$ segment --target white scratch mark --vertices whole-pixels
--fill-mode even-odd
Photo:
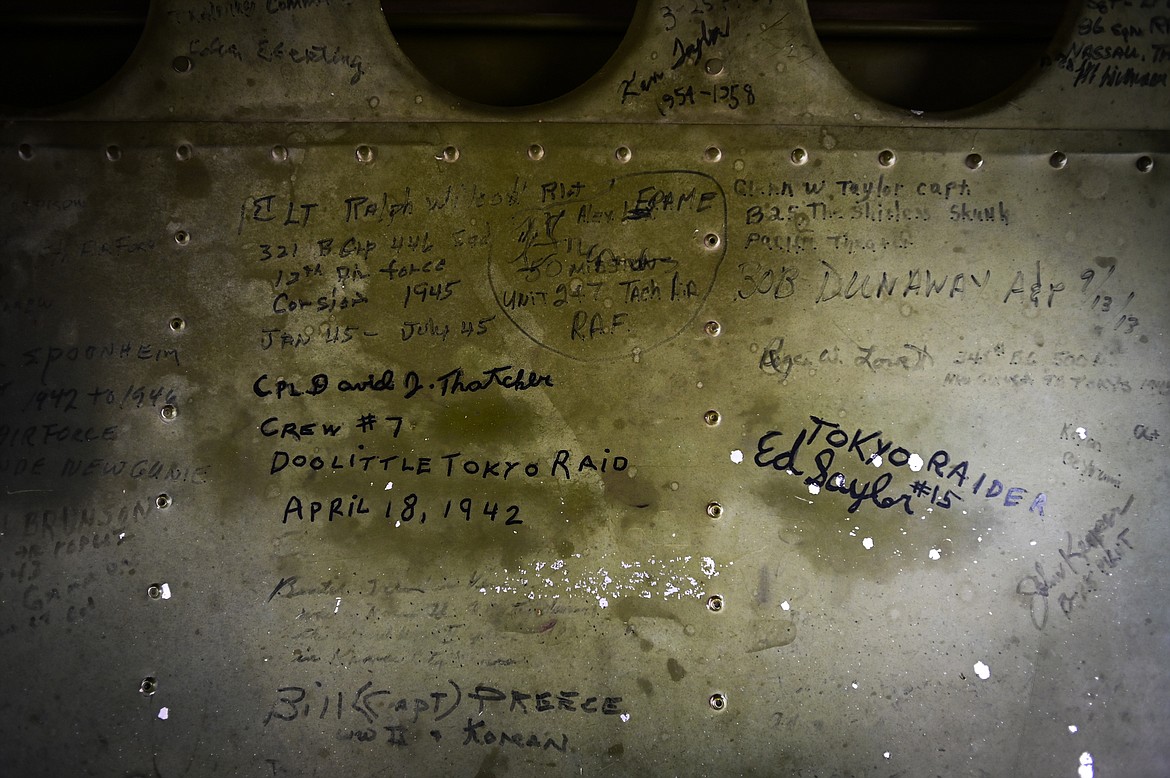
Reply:
[[[336,600],[335,608],[334,613],[337,614],[339,610],[341,601],[341,597],[337,597]]]
[[[630,720],[631,716],[629,713],[623,713],[619,716],[623,722],[627,722]]]

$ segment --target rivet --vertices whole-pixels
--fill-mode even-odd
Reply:
[[[965,159],[965,166],[971,170],[979,170],[983,164],[983,159],[981,155],[977,153],[970,153]]]
[[[176,56],[172,62],[172,67],[175,72],[180,73],[189,73],[193,68],[193,62],[188,56]]]
[[[713,693],[709,699],[709,704],[712,709],[718,711],[724,710],[727,705],[727,701],[725,695],[721,693]]]
[[[368,163],[372,161],[374,157],[374,148],[364,144],[356,147],[355,152],[355,158],[362,163]]]
[[[533,161],[539,161],[544,157],[545,151],[543,147],[539,144],[535,143],[529,146],[527,152],[528,157]]]
[[[185,321],[179,317],[175,317],[170,320],[169,325],[171,330],[177,332],[182,331],[185,327]]]
[[[146,696],[151,696],[155,694],[157,690],[157,680],[153,677],[146,677],[141,681],[139,689],[140,693]]]
[[[113,162],[121,159],[122,152],[119,146],[112,144],[106,147],[105,155],[108,160]]]
[[[172,504],[172,499],[167,493],[160,493],[155,500],[155,504],[158,509],[163,510],[169,508]]]
[[[274,145],[271,150],[271,157],[274,162],[283,162],[287,160],[289,155],[288,149],[281,145]]]
[[[721,242],[720,236],[714,233],[707,233],[703,239],[704,246],[710,250],[715,250],[720,246]]]
[[[154,583],[150,585],[147,590],[147,596],[151,599],[160,599],[162,596],[162,589],[161,584]]]
[[[632,150],[626,146],[619,146],[615,151],[615,158],[621,163],[628,163],[632,158]]]
[[[887,149],[880,152],[878,156],[878,161],[881,166],[886,167],[892,166],[896,161],[896,154],[891,150]]]
[[[190,240],[190,234],[184,230],[179,230],[174,233],[174,239],[177,244],[183,246],[187,245]]]
[[[459,149],[452,145],[444,148],[441,154],[441,159],[446,162],[452,163],[458,160],[460,156]]]
[[[706,506],[706,512],[709,517],[715,519],[722,517],[723,513],[723,508],[720,503],[713,501]]]
[[[187,144],[181,144],[176,147],[175,155],[177,160],[181,162],[189,160],[193,155],[193,149],[191,145]]]
[[[724,69],[724,65],[723,60],[716,58],[711,58],[705,64],[705,71],[707,74],[712,76],[720,74]]]
[[[713,337],[718,336],[721,332],[721,326],[719,322],[714,320],[710,320],[704,324],[704,330],[706,334]]]
[[[721,149],[715,146],[711,146],[706,149],[704,153],[704,159],[709,162],[720,162],[722,155]]]
[[[808,158],[807,151],[803,148],[797,147],[791,152],[790,157],[791,162],[796,165],[804,165]]]
[[[1049,162],[1050,166],[1056,169],[1063,169],[1067,164],[1067,157],[1063,152],[1055,151],[1050,155]]]
[[[721,419],[719,412],[715,410],[707,410],[703,417],[705,423],[709,426],[715,426],[719,424]]]
[[[1139,157],[1135,164],[1138,171],[1144,173],[1150,172],[1154,166],[1154,162],[1151,157],[1142,155],[1144,156]]]
[[[720,612],[723,608],[723,598],[721,595],[715,594],[708,597],[706,605],[709,610],[713,612]]]
[[[33,147],[29,144],[21,144],[18,148],[18,154],[21,159],[26,161],[32,159],[34,155]]]
[[[176,406],[172,404],[166,404],[161,407],[160,412],[160,416],[164,422],[170,422],[176,419],[178,414],[178,410]]]

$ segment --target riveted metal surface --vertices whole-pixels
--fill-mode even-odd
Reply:
[[[50,115],[15,117],[1,128],[0,193],[4,237],[0,446],[0,636],[9,668],[0,684],[5,774],[228,775],[839,775],[1164,774],[1166,606],[1167,406],[1167,104],[1158,9],[1089,9],[1068,24],[1037,76],[1008,100],[962,116],[916,117],[850,93],[821,52],[801,4],[641,5],[620,51],[591,83],[551,104],[507,111],[464,105],[429,86],[397,51],[375,3],[175,3],[155,4],[145,37],[120,79],[90,101]],[[1145,84],[1107,85],[1088,46],[1114,46],[1112,25],[1132,26]]]

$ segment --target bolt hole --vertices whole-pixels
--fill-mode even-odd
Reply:
[[[722,518],[724,510],[721,504],[713,501],[706,506],[706,512],[709,517],[715,519]]]
[[[169,508],[172,504],[172,499],[167,493],[160,493],[155,500],[155,504],[158,509],[163,510]]]
[[[148,586],[147,593],[148,598],[156,600],[162,598],[162,588],[161,584],[155,583]]]
[[[711,595],[707,600],[707,609],[713,612],[718,612],[722,610],[724,604],[722,595]]]
[[[23,160],[30,160],[34,157],[33,147],[29,144],[25,143],[20,145],[18,148],[18,155]]]
[[[801,165],[805,164],[808,158],[808,154],[806,150],[798,147],[791,152],[790,157],[791,162],[796,165]]]
[[[174,239],[177,244],[183,246],[187,245],[190,240],[190,236],[188,232],[183,230],[179,230],[174,233]]]
[[[177,406],[170,404],[166,404],[160,410],[160,415],[163,421],[170,422],[176,419],[178,414]]]
[[[971,170],[977,170],[981,168],[983,164],[983,159],[981,155],[977,153],[973,153],[966,156],[965,163],[966,167]]]
[[[704,330],[708,335],[713,337],[718,336],[721,332],[721,326],[719,322],[714,320],[710,320],[704,326]]]
[[[545,149],[539,144],[534,143],[528,147],[527,154],[529,158],[534,161],[539,161],[545,156]]]
[[[1066,167],[1067,163],[1067,157],[1063,152],[1057,151],[1050,156],[1049,161],[1050,166],[1055,169],[1062,169]]]
[[[105,153],[107,160],[114,162],[120,160],[122,155],[122,152],[119,146],[111,144],[112,145],[107,146]]]
[[[355,153],[356,160],[362,163],[370,163],[374,158],[374,152],[373,148],[364,144],[357,147],[356,146]]]
[[[712,250],[716,249],[720,246],[721,240],[718,234],[712,233],[707,233],[704,238],[703,241],[706,248]]]
[[[878,162],[883,167],[889,167],[895,164],[896,160],[896,154],[891,150],[887,149],[880,152],[878,156]]]
[[[715,146],[711,146],[706,149],[704,153],[704,159],[708,162],[714,163],[720,161],[722,157],[721,149]]]
[[[721,693],[715,693],[710,696],[709,700],[709,704],[712,709],[717,711],[721,711],[725,709],[727,705],[727,701],[725,695]]]
[[[153,677],[146,677],[141,681],[139,689],[140,693],[146,696],[151,696],[155,694],[157,690],[157,680]]]
[[[628,163],[632,158],[632,150],[626,146],[620,146],[615,151],[614,157],[621,163]]]
[[[193,148],[188,144],[180,144],[176,149],[175,155],[177,160],[181,162],[188,161],[193,155]]]
[[[705,423],[709,426],[716,426],[720,423],[721,417],[718,411],[714,410],[708,410],[703,417]]]
[[[1148,156],[1140,156],[1136,162],[1136,167],[1139,172],[1146,173],[1150,172],[1154,168],[1154,163],[1152,158]]]
[[[455,146],[451,145],[443,149],[441,156],[442,160],[449,163],[454,163],[460,158],[460,150]]]
[[[179,317],[175,317],[170,320],[169,325],[172,331],[178,332],[183,330],[186,327],[184,319]]]
[[[193,62],[188,56],[176,56],[172,62],[172,67],[175,72],[180,73],[189,73],[193,68]]]

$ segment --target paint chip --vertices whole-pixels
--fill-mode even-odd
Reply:
[[[890,759],[891,753],[887,751],[883,753],[883,757],[886,759]]]
[[[1093,778],[1094,773],[1093,766],[1093,756],[1088,752],[1083,752],[1079,759],[1078,774],[1079,778]]]
[[[974,666],[974,671],[979,678],[986,681],[990,676],[990,669],[988,665],[981,661],[977,661]]]
[[[786,600],[782,602],[780,606],[782,610],[787,611],[791,609],[790,603]]]
[[[165,600],[171,598],[172,594],[169,584],[164,582],[161,586],[161,598]]]
[[[733,464],[738,464],[742,463],[744,456],[742,450],[737,449],[730,452],[730,458]]]
[[[157,717],[161,720],[167,720],[169,717],[169,707],[163,707],[158,711]]]
[[[941,559],[941,549],[935,548],[931,548],[928,554],[930,559],[937,561]]]
[[[917,472],[924,466],[924,461],[921,456],[915,453],[909,455],[908,466],[912,471]]]
[[[1077,725],[1069,725],[1068,728],[1069,732],[1074,734],[1078,732],[1078,729]]]
[[[820,493],[821,488],[818,484],[813,483],[808,485],[808,489],[810,494],[816,495]]]
[[[874,546],[874,542],[872,537],[865,537],[862,542],[863,547],[870,551]]]
[[[385,487],[384,486],[384,491],[386,490],[390,490],[394,487],[392,481],[388,481]]]
[[[608,601],[606,597],[601,597],[598,599],[598,603],[601,608],[608,608]]]
[[[623,713],[619,716],[623,722],[627,722],[630,720],[631,716],[629,713]]]
[[[871,458],[871,463],[876,467],[880,468],[883,464],[883,460],[880,455],[874,454]]]
[[[701,572],[708,577],[712,577],[717,575],[713,558],[709,557],[702,557],[700,567]]]
[[[1087,431],[1085,427],[1081,427],[1076,428],[1076,433],[1079,438],[1083,440],[1087,438]]]

